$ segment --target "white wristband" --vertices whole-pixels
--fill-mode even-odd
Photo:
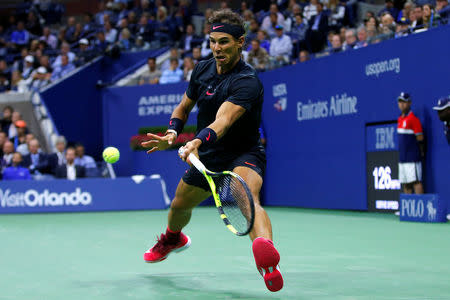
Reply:
[[[172,129],[168,129],[166,132],[166,134],[169,133],[174,133],[177,139],[178,135],[176,131]]]

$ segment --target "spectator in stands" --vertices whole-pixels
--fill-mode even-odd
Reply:
[[[259,25],[256,19],[252,19],[251,21],[250,19],[249,27],[247,33],[245,37],[245,45],[249,45],[254,38],[256,38],[258,30],[259,30]]]
[[[12,164],[10,167],[6,167],[3,171],[3,180],[31,180],[32,178],[30,172],[27,168],[23,167],[22,164],[23,161],[22,156],[19,152],[15,152],[12,157]]]
[[[269,26],[265,27],[263,27],[261,26],[262,29],[266,31],[270,38],[272,38],[276,36],[276,26],[283,26],[277,23],[277,15],[276,13],[272,13],[269,15],[270,21]]]
[[[56,67],[51,75],[51,81],[55,81],[59,79],[64,77],[76,69],[75,65],[69,62],[69,60],[68,55],[62,53],[61,58],[61,65]]]
[[[64,40],[66,41],[70,41],[72,40],[76,30],[76,22],[75,17],[71,16],[67,18],[67,24],[65,32]]]
[[[66,162],[66,144],[67,146],[66,140],[64,136],[61,136],[57,137],[55,145],[56,145],[56,152],[49,155],[48,158],[50,171],[54,174],[55,174],[56,170],[58,167],[62,167]]]
[[[192,57],[186,56],[183,61],[184,61],[183,66],[183,79],[186,81],[190,81],[191,76],[195,65],[193,60]]]
[[[18,70],[14,70],[12,73],[11,82],[11,86],[10,88],[11,92],[15,92],[22,93],[26,91],[26,84],[22,79],[21,74]]]
[[[331,54],[337,53],[342,51],[342,44],[341,39],[339,34],[333,34],[331,40],[331,47],[328,51],[330,55]]]
[[[345,3],[344,1],[336,0],[330,0],[328,5],[329,13],[330,13],[329,20],[329,24],[332,29],[336,30],[343,26],[345,14]]]
[[[414,16],[412,19],[410,16],[411,26],[413,28],[423,25],[423,19],[422,21],[423,15],[423,11],[422,6],[416,6],[413,11],[414,11]]]
[[[75,31],[71,37],[71,38],[66,41],[70,43],[72,44],[78,41],[83,35],[83,28],[80,22],[75,25]]]
[[[84,37],[95,31],[96,27],[97,27],[94,20],[93,21],[93,16],[92,14],[88,12],[89,13],[85,13],[83,17],[84,21],[84,23],[82,26],[82,36]]]
[[[45,41],[52,49],[56,49],[58,40],[57,39],[52,33],[51,35],[50,28],[47,26],[43,28],[43,34],[40,38],[41,41]]]
[[[436,110],[439,118],[443,123],[444,130],[444,134],[446,137],[448,143],[450,147],[450,96],[446,97],[443,97],[438,100],[437,105],[432,109]]]
[[[10,41],[16,45],[17,46],[24,46],[28,44],[30,39],[30,35],[28,31],[25,29],[24,24],[22,21],[19,21],[17,25],[17,29],[12,32],[10,39]]]
[[[107,42],[111,44],[115,43],[115,42],[117,38],[117,31],[116,29],[112,27],[111,23],[108,21],[104,23],[104,28],[105,38]]]
[[[29,53],[27,48],[22,48],[20,52],[20,58],[17,58],[14,63],[12,67],[13,70],[18,70],[21,72],[23,72],[24,66],[26,65],[26,61],[25,60]]]
[[[283,33],[283,27],[277,24],[276,29],[276,37],[271,40],[270,50],[270,54],[274,59],[276,65],[284,65],[290,63],[290,57],[292,53],[292,43],[291,38]]]
[[[259,41],[260,43],[260,47],[264,48],[269,54],[270,52],[270,41],[268,40],[268,36],[265,30],[259,30],[256,37]],[[252,49],[250,48],[246,50],[250,50]],[[251,45],[249,46],[251,47]]]
[[[9,128],[9,135],[8,135],[10,139],[13,143],[14,144],[14,148],[17,148],[20,144],[25,143],[26,143],[26,135],[28,132],[28,130],[26,122],[20,118],[20,119],[15,118],[15,116],[20,115],[16,110],[13,114],[13,119],[12,117],[13,123]]]
[[[160,78],[162,74],[160,70],[157,67],[156,63],[156,59],[153,57],[149,57],[147,61],[147,64],[148,68],[140,77],[138,81],[139,85],[146,84],[158,84]]]
[[[80,66],[85,64],[90,61],[95,57],[95,53],[89,49],[89,40],[85,38],[82,38],[79,42],[79,50],[77,54],[74,62],[75,66]]]
[[[368,45],[367,36],[367,32],[364,26],[362,24],[357,30],[358,40],[354,48],[355,49],[357,49],[365,47]]]
[[[170,58],[170,68],[167,70],[163,71],[159,82],[160,84],[177,83],[182,81],[183,77],[183,71],[178,68],[179,63],[177,58]]]
[[[185,54],[187,53],[191,53],[193,48],[197,46],[199,43],[200,39],[197,35],[193,34],[195,33],[195,29],[193,24],[188,24],[186,27],[186,32],[182,39],[181,38],[180,50],[181,48],[181,53]]]
[[[163,72],[166,70],[170,69],[171,63],[170,59],[175,58],[176,59],[178,60],[178,65],[180,65],[183,63],[181,59],[180,58],[179,52],[177,48],[174,47],[170,49],[169,58],[169,59],[165,60],[161,66],[161,71]]]
[[[44,55],[40,58],[39,63],[40,61],[40,66],[45,67],[49,73],[52,73],[53,71],[53,69],[50,63],[50,60],[48,55]]]
[[[390,35],[394,33],[395,31],[395,24],[394,19],[392,15],[386,12],[382,15],[381,19],[381,23],[382,27],[381,31],[383,34]]]
[[[294,60],[293,63],[293,64],[302,63],[307,61],[310,60],[310,56],[308,51],[306,50],[302,50],[299,52],[298,59]]]
[[[104,25],[104,15],[112,14],[111,13],[111,12],[106,10],[106,6],[104,1],[99,1],[98,4],[98,8],[97,12],[94,17],[96,23],[100,25]]]
[[[34,57],[31,55],[27,55],[25,58],[25,64],[23,68],[22,75],[21,73],[23,79],[28,79],[32,73],[34,69]]]
[[[260,48],[260,43],[258,39],[254,39],[253,41],[252,39],[252,47],[248,54],[247,61],[250,65],[251,65],[258,71],[264,71],[268,69],[270,64],[270,59],[269,55],[265,49],[261,47]]]
[[[37,175],[48,172],[49,168],[49,163],[47,155],[41,152],[39,141],[36,139],[34,139],[29,142],[29,154],[23,157],[23,162],[24,166],[28,168],[31,174]]]
[[[421,160],[425,157],[424,148],[424,137],[421,123],[411,110],[411,98],[409,94],[402,92],[398,98],[398,107],[402,113],[401,114],[398,119],[398,124],[397,128],[399,149],[399,180],[403,187],[403,192],[410,195],[413,191],[417,194],[423,194],[424,192],[422,182],[422,167]]]
[[[5,60],[3,59],[1,59],[0,62],[0,74],[3,74],[9,81],[11,74],[9,73],[11,73]]]
[[[392,16],[394,20],[396,20],[399,12],[394,6],[394,4],[393,0],[385,0],[385,6],[378,14],[380,17],[387,13]]]
[[[110,43],[106,40],[105,33],[104,31],[99,31],[98,33],[97,31],[96,37],[97,37],[95,41],[94,50],[96,52],[99,54],[103,54],[106,50],[108,47]]]
[[[1,164],[2,168],[9,166],[12,164],[12,159],[14,151],[14,144],[10,141],[8,140],[4,142],[3,149],[2,148],[3,153],[1,161]]]
[[[378,20],[374,17],[369,17],[365,22],[365,27],[367,31],[367,35],[369,39],[372,38],[373,38],[378,35],[379,27],[380,27],[379,24]]]
[[[205,23],[203,29],[203,39],[201,45],[201,52],[200,56],[205,58],[209,56],[212,56],[212,51],[210,48],[209,38],[210,30],[210,24],[206,22]]]
[[[351,29],[346,30],[345,39],[345,41],[342,48],[343,48],[343,51],[345,51],[353,49],[356,45],[357,41],[356,32],[355,30],[350,28]]]
[[[34,11],[29,11],[27,17],[27,22],[25,26],[29,33],[30,33],[35,36],[40,36],[42,33],[42,28],[40,23]]]
[[[268,32],[271,27],[273,27],[273,22],[275,26],[277,25],[284,26],[285,20],[284,16],[283,15],[279,10],[278,6],[275,2],[270,5],[270,11],[269,9],[270,14],[264,18],[261,25],[261,29],[265,30]],[[275,14],[275,18],[271,16],[271,15]]]
[[[409,35],[410,32],[409,28],[410,24],[410,21],[404,17],[397,22],[395,37],[396,38],[398,38],[403,37]]]
[[[422,20],[424,28],[428,28],[427,29],[435,25],[433,17],[434,17],[434,9],[432,5],[430,4],[426,4],[422,6],[423,10],[423,13]]]
[[[322,51],[326,43],[327,38],[328,26],[328,18],[326,14],[323,10],[323,4],[320,2],[316,2],[316,10],[317,14],[309,19],[309,26],[307,34],[307,42],[309,50],[314,53]]]
[[[202,52],[200,48],[199,47],[195,47],[193,50],[192,55],[192,59],[193,57],[194,64],[196,64],[200,61],[204,59],[203,55],[202,57]],[[212,54],[213,53],[209,54],[212,55]]]
[[[450,19],[450,7],[448,3],[448,0],[436,0],[436,11],[440,16],[444,24],[448,24],[448,23]]]
[[[74,59],[75,61],[76,55],[72,52],[70,50],[70,46],[69,44],[64,42],[61,46],[61,54],[57,56],[55,60],[52,65],[52,66],[54,69],[62,64],[62,55],[67,55],[69,63],[73,63]]]
[[[17,146],[16,151],[17,152],[18,152],[23,155],[21,156],[28,155],[29,153],[29,145],[32,140],[36,138],[35,137],[34,134],[30,133],[27,133],[26,135],[25,142]]]
[[[302,49],[306,48],[305,42],[307,30],[308,30],[308,24],[304,22],[303,18],[301,14],[296,14],[295,17],[295,23],[292,25],[290,35],[291,38],[295,48],[295,53],[297,53]]]
[[[86,177],[86,171],[85,167],[76,163],[76,150],[70,146],[66,151],[65,156],[66,163],[60,166],[55,169],[55,177],[61,179],[74,180],[78,178],[82,178]]]
[[[140,17],[139,24],[139,25],[136,33],[143,38],[143,40],[147,42],[151,40],[153,34],[153,30],[149,23],[148,15],[144,14]]]
[[[87,169],[97,169],[97,166],[94,159],[90,156],[85,154],[85,149],[83,144],[79,143],[75,146],[76,155],[75,162],[76,165],[80,165],[86,168]],[[66,152],[67,154],[67,149]],[[67,160],[67,155],[66,158]]]
[[[33,76],[29,78],[26,82],[29,90],[39,90],[50,83],[51,74],[49,73],[45,67],[39,67],[33,75]]]
[[[403,9],[400,11],[398,15],[396,20],[397,22],[401,20],[403,18],[405,18],[409,20],[410,12],[414,10],[415,6],[413,2],[407,1],[404,5]]]
[[[131,35],[130,31],[126,28],[125,28],[121,30],[120,36],[118,42],[118,44],[121,50],[124,51],[130,51],[133,46],[133,44],[131,40]]]
[[[14,111],[14,109],[10,106],[8,105],[3,108],[2,119],[0,120],[1,130],[7,134],[8,135],[10,124],[11,126],[12,120],[12,115]]]

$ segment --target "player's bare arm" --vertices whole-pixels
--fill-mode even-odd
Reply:
[[[216,133],[218,139],[224,136],[231,126],[245,113],[245,109],[243,107],[230,102],[224,102],[220,107],[216,115],[216,120],[207,127],[212,130]],[[202,143],[201,139],[196,138],[185,145],[184,152],[179,156],[185,161],[191,152],[198,156],[198,149]]]
[[[159,136],[151,133],[147,133],[147,135],[151,140],[140,143],[145,148],[151,148],[146,152],[149,154],[153,152],[158,151],[166,150],[174,142],[177,137],[176,132],[172,131],[167,131],[164,136]],[[171,120],[175,118],[180,120],[184,124],[187,122],[189,114],[195,105],[195,101],[189,98],[185,92],[180,103],[174,110],[171,116]]]

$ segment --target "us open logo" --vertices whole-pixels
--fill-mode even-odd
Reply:
[[[275,99],[274,108],[278,111],[285,111],[287,108],[287,88],[285,83],[281,83],[281,84],[274,85],[272,88],[273,96]]]

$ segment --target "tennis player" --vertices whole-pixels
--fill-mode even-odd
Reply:
[[[278,265],[280,256],[272,241],[272,231],[270,219],[260,204],[259,198],[266,162],[265,150],[261,144],[259,131],[263,99],[263,87],[254,69],[242,60],[241,53],[244,42],[244,24],[239,15],[229,10],[220,10],[215,12],[209,20],[211,26],[210,45],[214,58],[199,62],[194,68],[189,85],[180,103],[173,111],[166,134],[162,137],[149,133],[150,140],[141,144],[148,149],[148,153],[167,149],[182,131],[190,112],[194,106],[198,105],[197,130],[196,137],[185,145],[185,152],[179,156],[185,161],[190,153],[195,153],[208,169],[215,171],[231,170],[241,176],[249,187],[255,202],[255,221],[250,237],[253,242],[252,248],[257,267],[270,291],[279,291],[283,286],[283,279]],[[178,252],[190,247],[191,239],[181,231],[190,221],[192,209],[211,195],[209,186],[204,177],[195,167],[191,167],[180,180],[168,216],[168,224],[165,234],[161,234],[156,244],[144,254],[144,261],[151,263],[159,262],[166,259],[171,252]]]

